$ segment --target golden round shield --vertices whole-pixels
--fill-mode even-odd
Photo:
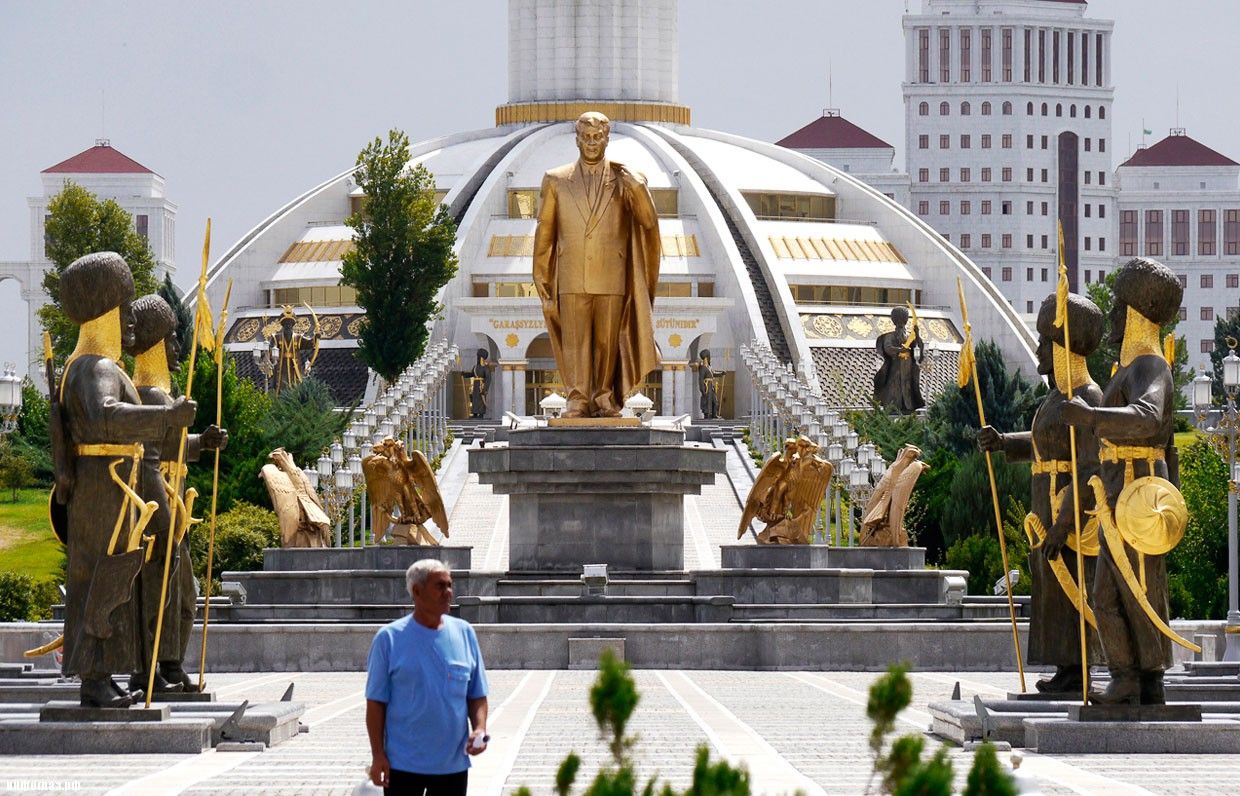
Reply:
[[[1147,555],[1162,555],[1175,548],[1183,537],[1188,519],[1186,504],[1179,490],[1167,480],[1156,476],[1147,476],[1135,480],[1123,489],[1118,498],[1115,513],[1116,523],[1125,541],[1135,549]]]

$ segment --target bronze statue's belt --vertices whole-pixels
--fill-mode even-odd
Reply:
[[[905,351],[900,351],[897,355],[899,359],[905,359],[903,360],[911,359],[911,352]]]
[[[144,449],[142,443],[121,444],[103,443],[78,444],[75,449],[76,455],[82,457],[101,457],[120,456],[140,459],[143,455]]]
[[[1125,466],[1125,475],[1124,482],[1125,486],[1131,483],[1135,478],[1134,461],[1145,461],[1149,468],[1149,473],[1153,473],[1155,461],[1165,461],[1165,453],[1163,449],[1149,446],[1116,445],[1108,440],[1102,438],[1099,456],[1100,461],[1104,463],[1116,464],[1122,462]]]
[[[1032,475],[1046,474],[1049,475],[1072,473],[1072,467],[1071,462],[1067,460],[1035,460],[1032,465]]]

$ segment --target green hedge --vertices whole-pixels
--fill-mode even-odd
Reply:
[[[8,622],[21,621],[35,621],[51,618],[52,606],[60,601],[56,584],[49,579],[37,579],[27,574],[10,571],[0,571],[0,621]]]
[[[230,510],[218,515],[216,522],[216,533],[214,553],[213,580],[218,585],[220,573],[227,571],[254,571],[262,569],[264,548],[280,547],[280,535],[277,517],[273,512],[238,500]],[[204,517],[204,522],[193,528],[190,541],[195,574],[200,580],[205,579],[209,534],[209,517]],[[209,507],[204,507],[204,516]]]

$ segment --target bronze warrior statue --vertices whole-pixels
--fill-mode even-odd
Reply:
[[[1037,320],[1039,336],[1038,372],[1049,377],[1051,389],[1036,412],[1029,432],[1003,434],[988,425],[979,432],[977,440],[980,450],[1004,453],[1010,461],[1032,461],[1031,511],[1023,523],[1031,548],[1029,559],[1032,589],[1027,660],[1030,665],[1055,665],[1054,676],[1036,683],[1039,692],[1081,694],[1082,676],[1075,528],[1073,509],[1070,443],[1062,415],[1067,403],[1066,386],[1070,379],[1074,396],[1089,406],[1100,406],[1103,391],[1091,380],[1085,361],[1101,341],[1104,318],[1097,306],[1082,296],[1069,293],[1068,320],[1072,351],[1065,349],[1063,329],[1055,327],[1056,297],[1053,293],[1042,303]],[[1080,512],[1088,600],[1098,549],[1097,521],[1092,519],[1093,495],[1087,480],[1098,472],[1098,441],[1092,431],[1082,428],[1076,434],[1078,478],[1081,489]],[[1096,632],[1088,632],[1090,661],[1099,659]],[[1095,626],[1094,614],[1086,606],[1087,626]]]
[[[276,394],[300,383],[309,373],[317,359],[321,337],[317,319],[309,305],[305,305],[314,319],[314,327],[310,335],[296,331],[297,318],[291,305],[284,305],[283,313],[278,322],[279,328],[275,335],[278,351],[278,360],[276,373],[275,390]]]
[[[195,489],[183,489],[183,494],[172,495],[172,468],[176,466],[180,444],[181,429],[176,428],[161,436],[144,439],[139,494],[158,505],[150,526],[165,534],[170,526],[169,501],[177,507],[173,559],[170,571],[154,688],[156,692],[190,690],[196,688],[182,666],[193,628],[197,598],[188,535],[191,526]],[[175,314],[163,298],[157,295],[147,295],[133,302],[135,326],[132,342],[124,349],[134,357],[134,383],[144,406],[165,407],[173,405],[171,374],[179,371],[181,354],[177,340]],[[148,683],[164,568],[165,546],[156,545],[152,558],[144,564],[138,578],[143,649],[141,665],[130,678],[130,692],[140,691]],[[227,433],[213,424],[201,434],[187,434],[185,462],[197,461],[202,451],[222,449],[227,445]]]
[[[181,397],[167,406],[142,406],[136,387],[118,364],[124,343],[132,341],[134,330],[132,273],[120,255],[105,251],[78,258],[62,273],[58,294],[63,311],[80,327],[77,346],[67,362],[56,393],[65,435],[54,444],[57,481],[52,507],[54,522],[58,516],[67,553],[63,672],[81,677],[81,701],[84,706],[127,707],[133,700],[110,678],[113,673],[131,673],[142,667],[138,602],[133,585],[150,547],[168,529],[148,524],[155,507],[137,494],[144,440],[157,439],[192,422],[197,405]]]
[[[700,352],[697,377],[700,395],[700,410],[704,419],[715,419],[719,418],[720,396],[720,373],[711,368],[711,358],[710,351],[705,349]]]
[[[487,396],[489,391],[491,379],[491,369],[487,349],[479,348],[476,353],[476,362],[470,372],[469,385],[470,418],[484,418],[487,411]]]
[[[555,359],[568,395],[563,418],[619,417],[626,398],[659,363],[653,336],[652,303],[658,280],[660,261],[660,239],[657,212],[643,176],[605,157],[611,122],[601,113],[587,112],[575,122],[579,160],[548,171],[543,178],[534,245],[533,274]]]
[[[1180,541],[1187,519],[1183,499],[1169,478],[1176,480],[1173,429],[1175,386],[1159,340],[1160,326],[1176,318],[1184,291],[1174,272],[1156,261],[1140,258],[1129,261],[1116,275],[1111,323],[1111,342],[1121,343],[1119,366],[1104,391],[1098,408],[1077,397],[1062,409],[1062,421],[1099,438],[1100,475],[1089,479],[1096,497],[1102,542],[1091,597],[1111,679],[1106,691],[1089,695],[1092,701],[1105,704],[1160,704],[1164,702],[1163,674],[1171,664],[1171,641],[1191,646],[1168,627],[1168,588],[1165,555]]]
[[[919,363],[924,360],[925,347],[920,334],[919,325],[915,323],[911,332],[906,329],[910,315],[908,308],[897,306],[891,312],[891,319],[896,329],[879,336],[876,342],[876,349],[883,362],[874,378],[874,398],[879,405],[900,414],[910,414],[925,406],[920,385]]]

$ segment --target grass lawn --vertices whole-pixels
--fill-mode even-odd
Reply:
[[[38,578],[52,578],[59,582],[61,562],[64,556],[63,547],[53,536],[47,516],[48,491],[44,489],[19,489],[17,503],[11,502],[12,493],[6,490],[0,493],[0,569],[26,573]]]
[[[1201,432],[1196,430],[1175,433],[1174,438],[1176,448],[1182,451],[1188,447],[1194,442],[1203,436]]]

